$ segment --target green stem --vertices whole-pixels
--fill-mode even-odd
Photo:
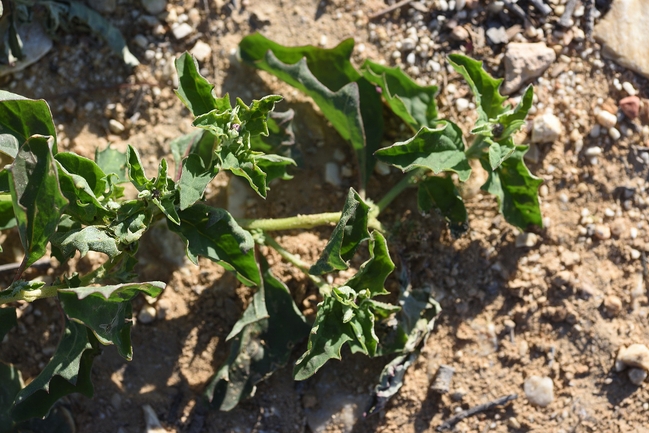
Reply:
[[[334,224],[340,220],[341,212],[326,213],[306,215],[298,215],[294,217],[271,219],[240,219],[236,221],[244,228],[249,230],[256,229],[267,231],[273,231],[297,229],[310,229],[318,226]]]
[[[310,265],[298,257],[284,249],[275,239],[271,237],[266,235],[264,238],[264,243],[269,246],[273,248],[287,261],[295,266],[303,272],[307,276],[322,290],[327,284],[323,279],[317,276],[311,275],[309,272]]]
[[[54,285],[52,286],[43,286],[42,288],[33,290],[21,290],[14,294],[12,294],[12,289],[7,289],[1,292],[0,293],[0,305],[20,301],[32,302],[38,299],[56,297],[59,289],[64,287],[58,285]]]
[[[422,172],[419,168],[408,172],[405,175],[376,205],[379,214],[386,209],[391,202],[397,197],[406,189],[415,183],[415,177]]]

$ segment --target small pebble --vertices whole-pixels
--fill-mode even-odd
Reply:
[[[534,233],[526,233],[526,232],[518,235],[516,238],[515,244],[517,248],[530,248],[535,246],[538,240],[538,236]]]
[[[452,30],[451,35],[452,39],[456,40],[457,41],[464,41],[468,39],[469,38],[469,34],[467,30],[467,29],[462,26],[457,26]]]
[[[644,370],[639,368],[633,368],[628,371],[628,376],[630,380],[633,384],[638,386],[642,385],[642,384],[647,377],[647,371]]]
[[[610,137],[614,140],[618,140],[621,136],[621,134],[619,130],[617,128],[613,127],[611,128],[609,128],[608,132]]]
[[[640,258],[641,254],[641,252],[637,250],[632,248],[630,251],[630,256],[631,254],[632,259],[636,260]]]
[[[637,90],[634,87],[630,82],[623,82],[622,85],[622,87],[628,95],[633,96],[637,94]]]
[[[598,146],[594,146],[587,148],[584,152],[585,155],[589,157],[596,156],[598,156],[602,154],[602,149]]]
[[[643,344],[633,344],[629,346],[620,348],[616,359],[615,370],[619,372],[623,370],[627,367],[635,367],[640,368],[646,371],[649,371],[649,348]]]
[[[149,305],[145,305],[140,311],[138,315],[138,321],[144,324],[148,324],[153,322],[155,319],[157,314],[156,310],[153,306]]]
[[[456,109],[458,112],[462,112],[468,109],[469,107],[470,102],[468,99],[464,98],[457,98],[455,101],[455,105]]]
[[[174,37],[178,40],[184,39],[185,38],[191,34],[194,30],[192,26],[187,23],[181,23],[173,28],[172,30]]]
[[[527,378],[524,383],[524,391],[529,402],[534,405],[544,407],[548,406],[554,400],[553,385],[552,379],[548,377],[541,377],[533,375]]]
[[[531,139],[532,143],[552,143],[558,139],[562,131],[562,127],[560,119],[554,115],[547,112],[546,114],[536,117],[533,122],[532,133],[532,137]]]
[[[510,428],[515,429],[520,429],[521,427],[521,425],[519,421],[515,417],[511,417],[507,420],[507,424]]]
[[[134,44],[138,46],[143,49],[145,49],[148,47],[148,43],[149,43],[147,39],[144,35],[138,34],[133,39]]]
[[[595,124],[591,130],[589,134],[591,138],[598,138],[601,133],[601,127],[599,124]]]
[[[596,118],[597,122],[602,126],[606,128],[611,128],[615,126],[617,122],[617,116],[614,114],[602,109],[597,113]]]
[[[414,65],[416,61],[416,56],[415,52],[410,52],[406,57],[406,63],[408,63],[410,65]]]
[[[75,100],[72,98],[68,97],[65,102],[64,105],[64,110],[69,114],[74,114],[77,105]]]
[[[377,161],[377,162],[374,169],[375,173],[382,176],[386,176],[390,174],[391,170],[390,165],[381,161]]]
[[[210,45],[200,40],[198,40],[194,46],[190,51],[190,52],[197,60],[201,62],[206,60],[211,56],[212,50]]]
[[[608,314],[614,317],[619,315],[621,312],[623,307],[622,300],[618,297],[614,295],[608,295],[604,300],[603,304]]]
[[[340,187],[342,183],[341,175],[339,166],[336,163],[330,162],[325,164],[325,181],[335,187]]]
[[[593,235],[596,239],[601,240],[607,240],[611,238],[611,229],[606,225],[597,225],[594,230]]]
[[[110,131],[114,134],[120,134],[124,132],[126,128],[125,127],[122,123],[115,119],[110,119],[109,122],[109,127]]]
[[[327,44],[328,43],[328,39],[327,35],[323,35],[325,34],[321,35],[319,40],[319,44],[321,47],[325,47]]]

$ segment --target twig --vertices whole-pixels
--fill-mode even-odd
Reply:
[[[594,20],[595,0],[584,0],[585,4],[584,23],[584,30],[586,35],[589,40],[592,40],[592,35],[594,27]]]
[[[565,7],[565,10],[561,17],[559,21],[559,25],[566,28],[571,26],[572,22],[572,17],[577,4],[579,0],[569,0]]]
[[[369,19],[372,20],[386,14],[398,9],[412,2],[414,0],[403,0],[393,5],[386,8],[369,16]]]
[[[510,0],[503,0],[504,4],[505,7],[511,12],[516,15],[526,23],[528,23],[528,18],[525,12],[518,4],[514,3]]]
[[[12,263],[4,264],[0,265],[0,273],[6,272],[13,271],[17,270],[21,265],[21,263],[17,262],[16,263]],[[52,264],[51,263],[49,259],[42,259],[37,261],[30,267],[48,267]]]
[[[449,419],[436,428],[437,431],[443,431],[451,429],[456,424],[464,419],[482,412],[493,409],[495,407],[504,405],[509,402],[517,399],[518,395],[516,394],[513,394],[504,396],[492,401],[473,407],[458,414]]]

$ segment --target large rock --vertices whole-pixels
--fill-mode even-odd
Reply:
[[[505,82],[501,88],[504,94],[509,94],[519,89],[528,82],[540,76],[556,60],[556,55],[554,51],[543,43],[510,43],[505,54]]]
[[[649,21],[649,0],[617,0],[612,3],[611,9],[595,28],[595,39],[604,46],[602,53],[607,57],[611,58],[623,66],[633,70],[649,78],[649,33],[646,26]]]

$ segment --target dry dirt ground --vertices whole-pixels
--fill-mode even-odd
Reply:
[[[259,386],[255,396],[228,413],[196,411],[196,401],[207,381],[228,355],[225,337],[246,306],[251,293],[218,266],[203,259],[198,268],[181,260],[182,248],[160,228],[143,243],[139,267],[142,278],[159,278],[169,283],[157,307],[166,310],[166,318],[133,326],[134,361],[124,362],[111,346],[94,363],[95,398],[71,397],[63,402],[74,416],[78,432],[135,433],[146,429],[142,406],[151,405],[167,432],[430,432],[456,412],[508,394],[519,394],[514,402],[460,422],[454,431],[489,432],[649,432],[649,384],[633,385],[625,372],[614,372],[616,350],[630,343],[649,344],[648,301],[642,266],[649,236],[645,219],[647,170],[637,151],[647,144],[641,128],[624,119],[622,128],[631,131],[618,140],[588,135],[596,122],[593,109],[627,96],[612,83],[628,81],[649,98],[647,80],[599,57],[600,46],[556,33],[554,13],[544,28],[532,12],[533,22],[545,32],[536,36],[562,54],[542,79],[536,81],[536,116],[548,110],[561,119],[564,132],[555,142],[538,146],[538,160],[527,162],[532,172],[545,180],[540,194],[546,227],[535,231],[539,238],[533,247],[516,248],[517,231],[498,215],[495,200],[471,186],[466,190],[471,232],[453,241],[440,218],[418,214],[415,191],[404,193],[382,218],[391,231],[391,253],[398,266],[409,268],[415,285],[431,287],[444,311],[421,356],[406,375],[404,387],[382,412],[366,420],[356,417],[365,407],[370,390],[384,361],[346,355],[343,362],[332,362],[308,382],[294,383],[287,367]],[[440,1],[419,2],[418,10],[407,6],[369,23],[367,16],[386,7],[384,1],[169,0],[170,22],[189,16],[197,30],[185,39],[176,40],[164,18],[155,27],[142,23],[142,7],[122,1],[108,18],[122,30],[142,65],[129,71],[97,39],[83,34],[60,35],[51,52],[28,70],[3,79],[1,88],[49,101],[65,148],[89,157],[109,143],[123,150],[128,142],[139,148],[150,174],[162,157],[170,158],[169,140],[190,130],[191,118],[173,92],[173,58],[202,39],[213,51],[201,65],[219,95],[227,92],[246,101],[274,92],[286,97],[279,108],[296,110],[296,137],[305,159],[292,181],[275,184],[266,202],[252,197],[244,201],[247,217],[273,217],[338,210],[354,178],[344,178],[339,189],[324,183],[324,163],[335,161],[355,171],[351,151],[306,98],[276,80],[237,62],[233,52],[241,38],[255,30],[285,45],[320,44],[331,46],[348,36],[356,39],[355,63],[367,57],[394,65],[395,44],[420,13],[426,23],[440,14],[453,19],[455,11],[440,11]],[[442,66],[438,71],[419,58],[413,71],[424,84],[434,79],[440,87],[440,114],[468,128],[474,114],[457,113],[454,100],[469,93],[457,74],[448,72],[443,57],[453,51],[468,51],[498,77],[505,74],[501,63],[504,46],[484,43],[484,30],[493,16],[486,11],[494,1],[468,2],[475,12],[458,21],[472,33],[472,43],[452,40],[446,27],[431,37],[432,57]],[[26,378],[36,375],[58,338],[58,311],[51,302],[41,301],[23,309],[19,326],[0,347],[1,359],[18,364]],[[315,262],[331,230],[326,228],[309,232],[278,232],[278,241],[305,260]],[[271,256],[272,267],[312,316],[316,288],[279,257]],[[554,384],[554,401],[544,409],[528,403],[522,385],[529,375],[549,376]],[[456,369],[449,393],[441,396],[430,390],[431,381],[441,363]],[[220,175],[207,193],[210,203],[228,207],[229,179]],[[373,178],[368,195],[378,197],[399,179],[398,173]],[[596,145],[604,150],[595,162],[574,144],[581,138],[584,149]],[[128,127],[121,135],[112,135],[107,119],[116,118]],[[593,236],[591,223],[609,227],[612,236]],[[97,258],[92,256],[74,265],[87,270]],[[511,16],[503,21],[507,28],[524,23]],[[10,248],[5,248],[4,262],[15,261]],[[133,43],[137,34],[147,38],[141,47]],[[395,276],[387,287],[399,290]],[[147,301],[136,300],[136,313]]]

